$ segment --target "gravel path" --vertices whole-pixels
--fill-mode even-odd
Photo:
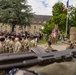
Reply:
[[[56,44],[54,44],[53,43],[52,48],[60,51],[63,50],[65,50],[68,44],[60,43],[60,42]],[[44,48],[45,48],[45,45],[47,44],[40,44],[42,45],[37,45]]]

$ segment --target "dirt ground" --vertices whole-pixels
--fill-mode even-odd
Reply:
[[[56,44],[52,44],[52,48],[59,51],[64,50],[66,50],[66,48],[68,44],[63,43],[59,42]],[[46,45],[47,44],[43,44],[41,45],[37,45],[44,48]]]

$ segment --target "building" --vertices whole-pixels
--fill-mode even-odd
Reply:
[[[41,28],[43,27],[43,24],[47,22],[51,17],[52,16],[44,15],[34,15],[34,18],[32,18],[32,22],[30,26],[26,26],[26,28],[22,27],[21,29],[18,25],[15,27],[15,31],[17,32],[22,31],[27,31],[33,34],[35,34],[37,31],[39,33]],[[9,25],[3,25],[1,22],[0,27],[0,31],[4,32],[5,31],[10,32],[11,30],[11,26]]]
[[[26,31],[28,31],[34,34],[37,32],[39,33],[41,28],[43,27],[43,24],[47,22],[51,17],[52,16],[44,15],[35,15],[33,19],[32,18],[32,22],[31,26],[27,27],[29,26],[26,27]]]

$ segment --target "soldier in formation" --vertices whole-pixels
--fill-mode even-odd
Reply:
[[[31,46],[32,47],[36,47],[37,46],[37,42],[35,36],[34,38],[33,36],[31,40],[30,37],[22,35],[23,36],[15,35],[6,35],[2,34],[1,36],[0,34],[0,53],[10,53],[23,52],[30,51]]]

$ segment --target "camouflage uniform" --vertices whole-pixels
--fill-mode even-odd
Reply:
[[[51,46],[51,42],[49,40],[48,43],[45,48],[45,51],[53,50],[53,48]]]
[[[21,42],[22,48],[22,53],[24,50],[24,37]]]
[[[30,47],[36,47],[37,46],[36,42],[37,43],[35,39],[32,39],[30,42]]]
[[[6,48],[5,40],[4,42],[2,42],[3,49],[2,47],[3,51],[4,54],[6,51],[5,47]]]
[[[2,41],[1,43],[0,41],[0,53],[4,52],[3,51]]]
[[[29,51],[29,40],[26,38],[23,43],[24,48],[24,52]]]
[[[14,44],[15,44],[14,41],[10,40],[9,45],[9,53],[12,53],[13,52]]]
[[[74,48],[76,48],[76,44],[74,44]]]
[[[5,38],[0,38],[0,53],[4,53],[4,51],[5,41],[4,43]]]
[[[21,50],[22,46],[20,41],[16,41],[18,42],[15,42],[13,51],[14,53],[21,52]]]
[[[47,45],[45,48],[45,51],[53,50],[53,48],[52,47]]]
[[[5,39],[5,53],[8,52],[9,52],[9,46],[10,40],[9,39]]]

